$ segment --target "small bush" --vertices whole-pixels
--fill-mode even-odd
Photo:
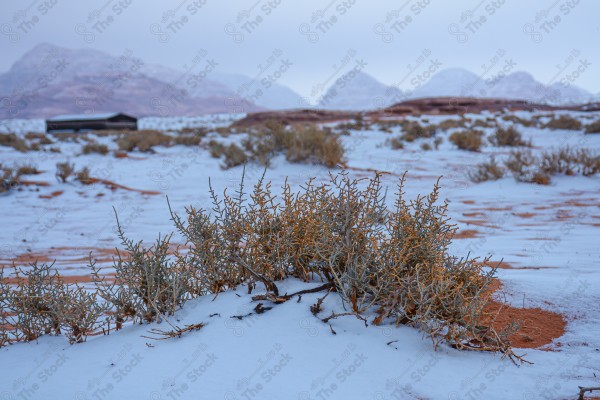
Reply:
[[[197,146],[201,143],[202,139],[202,136],[192,135],[187,134],[189,135],[180,135],[176,136],[173,140],[174,144],[178,145],[191,146]]]
[[[37,169],[38,168],[34,165],[30,164],[26,164],[19,166],[17,169],[17,174],[18,176],[29,175],[36,175],[41,173],[41,171]]]
[[[512,151],[504,164],[509,171],[511,171],[516,180],[522,182],[531,182],[533,174],[537,171],[536,165],[539,164],[539,160],[535,157],[531,151]]]
[[[486,181],[495,180],[501,179],[504,175],[504,169],[498,165],[494,157],[492,156],[489,161],[477,165],[475,172],[469,173],[469,178],[474,182],[478,183]]]
[[[435,149],[438,150],[440,145],[443,143],[443,139],[440,135],[440,137],[436,137],[433,142],[434,144]]]
[[[221,143],[215,140],[210,140],[209,145],[208,143],[209,148],[209,152],[212,158],[219,158],[223,154],[225,146]]]
[[[18,151],[22,152],[26,152],[30,149],[26,142],[20,137],[13,133],[6,134],[0,134],[0,146],[4,146],[11,147]]]
[[[522,137],[521,133],[512,126],[506,129],[502,128],[498,128],[493,135],[488,138],[488,139],[492,145],[500,147],[511,147],[526,146],[530,146],[530,143],[525,142]]]
[[[514,124],[519,124],[526,127],[535,127],[538,125],[538,121],[535,119],[526,119],[519,117],[515,115],[506,115],[502,117],[502,120],[513,123]]]
[[[449,140],[459,148],[459,149],[464,150],[476,152],[480,151],[480,149],[483,143],[482,138],[483,132],[476,130],[468,130],[464,131],[455,132],[450,135]]]
[[[600,172],[600,156],[585,148],[575,149],[567,146],[553,151],[543,153],[540,161],[541,169],[551,175],[563,174],[568,175],[575,175],[579,174],[585,176],[591,176]]]
[[[149,248],[142,247],[142,242],[135,242],[126,238],[117,218],[118,235],[127,254],[124,258],[119,252],[114,264],[116,279],[114,283],[109,283],[100,275],[101,271],[91,259],[90,264],[95,285],[99,295],[111,305],[112,319],[117,329],[121,329],[124,322],[131,319],[135,323],[161,321],[164,316],[172,315],[191,295],[190,285],[192,274],[191,268],[182,262],[169,260],[169,245],[171,236],[157,239],[156,243]]]
[[[74,168],[75,168],[74,164],[68,162],[64,162],[62,163],[57,163],[56,166],[56,171],[55,175],[58,181],[62,183],[63,183],[67,182],[68,178],[75,172]]]
[[[420,148],[424,151],[428,151],[432,150],[432,147],[430,143],[425,142],[421,144]]]
[[[232,143],[229,145],[224,147],[223,152],[224,160],[224,164],[221,166],[225,169],[227,169],[244,164],[248,161],[248,157],[244,151],[244,150],[234,143]]]
[[[222,200],[211,190],[212,204],[211,213],[192,207],[186,209],[187,222],[172,213],[172,218],[178,230],[187,240],[188,253],[177,255],[182,264],[190,265],[199,278],[197,291],[216,293],[246,284],[250,292],[258,284],[264,284],[269,298],[276,302],[285,301],[287,297],[279,293],[276,282],[290,276],[309,281],[315,276],[327,282],[323,287],[336,290],[346,305],[347,313],[361,318],[369,310],[376,310],[375,325],[391,320],[398,324],[408,324],[416,326],[431,338],[435,347],[443,341],[458,348],[474,348],[501,351],[513,358],[505,333],[496,333],[492,327],[483,327],[487,317],[485,306],[489,298],[488,286],[494,273],[483,271],[488,262],[448,255],[448,248],[456,229],[446,218],[447,204],[438,205],[439,185],[435,186],[431,194],[409,202],[403,197],[404,178],[399,184],[394,211],[387,211],[379,174],[363,184],[343,173],[320,185],[310,180],[295,194],[287,183],[283,186],[281,199],[272,193],[270,183],[259,180],[247,200],[243,183],[235,194],[226,194]]]
[[[466,127],[464,119],[448,119],[441,122],[436,127],[442,131],[446,131],[450,129],[459,128],[464,128]]]
[[[12,315],[3,321],[14,329],[9,333],[14,341],[32,341],[45,334],[57,334],[65,333],[70,343],[79,343],[85,341],[87,336],[98,329],[100,316],[105,312],[105,307],[97,301],[95,295],[87,293],[85,289],[77,285],[65,284],[57,271],[52,269],[52,265],[35,263],[26,269],[15,268],[15,283],[10,289],[3,283],[0,292],[4,292],[4,311]]]
[[[544,125],[544,128],[554,130],[559,130],[557,129],[566,130],[582,130],[582,123],[578,120],[570,116],[566,115],[561,115],[560,117],[556,118],[553,117],[549,122]]]
[[[389,138],[389,143],[392,149],[396,150],[403,149],[404,147],[404,143],[401,138],[402,137],[394,137],[390,139]]]
[[[88,185],[94,183],[90,175],[90,171],[88,167],[86,166],[80,170],[75,173],[75,179],[85,185]]]
[[[87,142],[82,148],[82,153],[87,155],[88,154],[97,153],[103,155],[104,155],[108,154],[109,150],[107,146],[103,144],[100,144],[96,142]]]
[[[136,149],[142,152],[148,152],[152,151],[154,146],[170,146],[173,140],[173,137],[159,131],[153,130],[141,130],[139,131],[123,133],[117,141],[117,144],[120,150],[130,152]]]
[[[291,162],[310,162],[323,165],[329,168],[332,168],[343,162],[344,150],[339,137],[331,134],[314,126],[298,127],[291,132],[291,137],[286,150],[286,159]]]
[[[437,128],[435,125],[421,126],[418,122],[412,121],[406,121],[403,125],[403,132],[404,132],[402,136],[403,140],[410,142],[420,138],[430,138],[434,136],[436,132]]]
[[[9,191],[13,189],[18,186],[19,187],[21,174],[18,169],[2,166],[4,165],[0,164],[0,193],[4,193]]]
[[[564,147],[557,150],[543,153],[540,157],[536,157],[530,152],[516,151],[511,153],[505,163],[506,167],[510,170],[518,181],[542,184],[549,184],[551,176],[561,174],[569,176],[579,174],[585,176],[591,176],[600,173],[600,157],[589,150],[584,148],[579,149],[575,149],[568,147]]]
[[[343,162],[344,150],[340,140],[339,135],[332,133],[330,129],[321,129],[313,125],[288,127],[276,121],[267,121],[261,128],[248,132],[248,136],[242,141],[243,150],[236,145],[227,147],[215,141],[208,142],[211,155],[218,157],[228,152],[232,162],[225,162],[224,169],[247,161],[255,162],[268,167],[272,158],[278,153],[284,153],[287,160],[293,163],[315,163],[331,168]]]
[[[585,126],[585,133],[588,134],[596,133],[600,133],[600,120],[598,120],[596,121],[591,123]]]

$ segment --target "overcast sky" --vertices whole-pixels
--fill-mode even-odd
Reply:
[[[200,49],[217,62],[217,71],[237,72],[252,76],[275,74],[279,81],[305,96],[357,65],[382,82],[410,89],[411,82],[427,76],[427,71],[452,67],[462,67],[487,77],[506,71],[526,70],[545,84],[565,80],[594,92],[600,92],[600,0],[547,0],[539,1],[507,0],[468,1],[368,0],[279,0],[176,0],[168,1],[146,0],[3,0],[0,4],[1,46],[0,71],[7,71],[13,62],[38,43],[47,42],[71,48],[89,47],[120,55],[128,49],[148,63],[159,63],[180,69],[193,64],[194,57]],[[275,52],[289,61],[289,67],[279,75],[268,59]]]

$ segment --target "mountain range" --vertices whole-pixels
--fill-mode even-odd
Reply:
[[[46,117],[59,114],[86,113],[117,111],[129,113],[137,116],[196,115],[212,113],[232,113],[309,107],[307,102],[293,90],[273,80],[267,80],[259,74],[255,77],[219,72],[218,64],[199,51],[192,63],[179,70],[157,64],[149,64],[127,52],[117,56],[90,49],[68,49],[43,42],[34,47],[13,64],[9,71],[0,74],[0,119]],[[427,81],[419,76],[416,85],[412,79],[410,90],[384,84],[362,70],[352,70],[336,78],[319,99],[316,108],[347,110],[366,110],[384,107],[408,99],[447,96],[509,98],[556,104],[584,103],[597,100],[597,96],[576,86],[561,83],[543,84],[526,72],[518,71],[492,77],[482,76],[461,68],[450,68],[437,71]],[[272,61],[285,67],[285,62],[274,57]]]

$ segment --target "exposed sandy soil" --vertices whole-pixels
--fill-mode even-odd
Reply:
[[[513,307],[496,300],[492,300],[485,309],[495,316],[491,325],[498,331],[514,322],[520,324],[520,329],[515,333],[509,337],[512,346],[516,348],[537,348],[551,344],[554,340],[559,338],[564,335],[567,323],[561,314],[556,313],[538,308],[519,308]],[[492,290],[497,293],[502,289],[502,283],[496,279],[492,285]]]
[[[468,239],[481,237],[481,235],[479,231],[466,229],[467,230],[461,230],[457,231],[455,235],[454,234],[453,239]]]

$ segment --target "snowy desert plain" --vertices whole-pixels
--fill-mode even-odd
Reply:
[[[202,329],[166,340],[148,339],[150,329],[168,329],[168,324],[127,325],[120,331],[88,337],[87,342],[71,345],[64,336],[45,335],[32,342],[12,344],[0,349],[0,399],[31,399],[236,399],[376,399],[575,399],[579,393],[578,387],[600,386],[600,176],[555,175],[548,186],[516,181],[510,173],[499,179],[475,184],[469,177],[475,166],[493,156],[501,163],[513,149],[495,146],[485,140],[480,152],[460,150],[447,139],[458,127],[436,132],[443,139],[437,149],[426,150],[432,139],[417,139],[396,150],[389,145],[389,139],[402,133],[400,125],[383,130],[375,123],[361,129],[351,129],[340,137],[345,150],[345,168],[352,178],[372,177],[375,171],[384,171],[383,182],[391,194],[385,198],[391,208],[398,179],[407,171],[406,197],[429,194],[439,177],[451,220],[459,229],[449,251],[458,256],[490,257],[501,264],[496,273],[501,284],[494,298],[514,309],[528,309],[528,323],[517,333],[513,351],[531,363],[516,364],[496,353],[457,350],[443,344],[435,349],[430,340],[414,327],[392,324],[373,325],[347,315],[324,323],[308,309],[323,293],[310,293],[275,306],[267,312],[234,318],[254,312],[257,302],[251,296],[264,291],[259,285],[250,296],[245,287],[189,301],[168,320],[174,325],[206,324]],[[218,130],[245,115],[216,115],[200,117],[140,119],[139,129],[156,129],[175,136],[182,128],[206,127],[211,130],[197,146],[155,146],[152,152],[133,151],[116,158],[117,145],[111,136],[97,136],[92,132],[67,141],[48,135],[51,142],[36,151],[21,152],[0,145],[0,161],[4,166],[34,165],[41,173],[23,178],[27,182],[1,195],[0,262],[7,276],[13,265],[24,266],[35,260],[51,263],[68,280],[90,286],[89,254],[110,274],[115,248],[120,248],[113,207],[127,236],[150,244],[159,236],[175,231],[166,200],[177,214],[185,214],[185,207],[210,208],[209,179],[217,194],[238,187],[244,166],[222,169],[222,160],[211,157],[207,141],[240,142],[245,133],[222,135]],[[503,127],[513,125],[532,146],[533,155],[566,146],[600,152],[600,134],[587,134],[582,130],[546,129],[543,125],[553,117],[545,111],[464,114],[468,121],[486,120]],[[296,189],[311,176],[320,182],[342,169],[290,162],[278,154],[264,173],[276,192],[286,179]],[[89,186],[73,180],[60,184],[55,177],[56,164],[65,161],[90,169],[90,175],[103,180]],[[23,139],[28,132],[44,132],[43,120],[11,120],[0,123],[3,132],[13,132]],[[277,282],[281,293],[291,293],[321,284],[291,279]],[[587,124],[600,119],[600,112],[555,111],[554,115],[567,114]],[[454,115],[423,115],[408,117],[425,125],[462,117]],[[264,167],[251,163],[245,166],[245,180],[250,186],[262,176]],[[109,154],[82,154],[82,146],[90,140],[109,146]],[[331,295],[324,300],[324,315],[344,309],[339,297]],[[528,120],[539,116],[537,125],[528,127],[506,119],[507,114]],[[489,137],[496,126],[479,128]],[[183,238],[174,235],[173,242],[183,244]]]

